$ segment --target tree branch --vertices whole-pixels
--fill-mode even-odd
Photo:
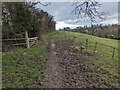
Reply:
[[[107,13],[98,11],[99,7],[101,7],[102,3],[101,5],[100,3],[95,1],[96,0],[85,0],[81,2],[80,1],[82,0],[79,0],[72,5],[72,6],[76,6],[75,7],[72,12],[73,13],[77,15],[80,21],[80,19],[84,20],[83,19],[91,22],[95,22],[100,21],[105,19],[104,15],[107,15],[105,14]]]

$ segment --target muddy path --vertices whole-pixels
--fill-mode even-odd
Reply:
[[[55,47],[56,47],[54,39],[52,39],[50,43],[49,50],[49,55],[47,64],[45,72],[46,72],[46,75],[43,82],[44,83],[44,87],[51,88],[58,88],[62,87],[62,83],[63,85],[62,80],[62,76],[61,67],[60,67],[58,62],[59,62],[60,59],[58,58],[56,54],[58,53],[56,52],[55,51]]]
[[[104,81],[100,79],[101,78],[94,73],[96,73],[101,74],[106,73],[98,67],[91,63],[90,64],[89,57],[93,54],[87,53],[83,53],[75,52],[71,51],[71,46],[73,46],[73,41],[70,39],[66,39],[61,41],[57,41],[54,39],[53,38],[49,44],[48,49],[49,52],[48,61],[46,65],[45,75],[46,73],[46,75],[42,82],[43,82],[43,87],[52,88],[87,88],[85,87],[94,88],[110,88],[114,86],[111,86],[107,83]],[[117,79],[113,77],[110,77],[110,75],[107,75],[107,79],[112,79],[116,86],[117,86]]]

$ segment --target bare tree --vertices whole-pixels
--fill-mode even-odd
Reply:
[[[105,14],[105,12],[101,12],[97,9],[99,9],[99,6],[100,8],[102,4],[101,4],[95,0],[76,0],[78,1],[75,0],[75,3],[71,6],[75,6],[74,10],[71,12],[77,15],[79,20],[78,21],[81,19],[83,20],[87,20],[88,22],[88,19],[91,23],[94,22],[100,21],[105,19],[106,12]]]
[[[91,22],[91,24],[94,22],[100,21],[105,19],[106,12],[105,14],[105,12],[101,12],[98,10],[101,6],[102,4],[98,2],[95,0],[73,0],[76,2],[71,6],[74,6],[75,7],[72,12],[73,13],[77,15],[78,17],[78,21],[82,19],[82,20],[86,20]],[[32,2],[30,0],[29,5],[31,3],[31,6],[35,6],[39,4],[45,6],[47,6],[51,4],[52,3],[45,3],[41,2],[38,0],[36,2]]]

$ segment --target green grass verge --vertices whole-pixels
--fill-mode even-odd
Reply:
[[[48,35],[44,35],[43,38],[45,41],[45,42],[41,44],[41,45],[37,47],[33,47],[28,49],[17,48],[9,52],[6,52],[2,54],[2,78],[3,76],[2,81],[2,87],[5,88],[9,87],[10,89],[10,87],[15,88],[17,88],[28,87],[26,88],[33,87],[31,88],[36,87],[40,87],[41,85],[40,81],[39,81],[43,76],[44,78],[44,69],[43,69],[47,60],[47,44],[49,43],[47,43],[49,39],[47,37],[50,35],[46,34]]]

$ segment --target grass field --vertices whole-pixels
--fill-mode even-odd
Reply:
[[[97,42],[103,44],[105,44],[103,45],[98,44],[97,47],[97,53],[95,53],[94,57],[89,57],[91,58],[91,62],[95,64],[103,69],[107,71],[111,74],[118,77],[118,63],[120,63],[120,60],[118,58],[118,40],[117,40],[102,38],[90,35],[83,34],[74,32],[61,32],[63,31],[59,32],[60,31],[51,33],[48,35],[47,36],[51,37],[52,35],[52,38],[57,38],[57,40],[58,40],[66,38],[70,38],[74,39],[75,43],[77,43],[79,45],[82,43],[85,47],[85,42],[87,38],[88,40],[88,51],[93,51],[95,46],[95,42]],[[117,50],[115,50],[114,58],[112,60],[112,55],[113,49],[109,47],[105,46],[104,45],[112,46],[113,47],[117,48]]]
[[[86,37],[89,41],[88,48],[88,52],[92,52],[94,51],[95,43],[89,43],[92,42],[98,42],[107,45],[117,48],[118,48],[118,40],[107,39],[105,38],[101,38],[89,35],[72,32],[66,32],[54,31],[56,32],[49,33],[43,36],[43,38],[44,44],[41,45],[37,47],[35,47],[28,49],[23,49],[19,48],[9,52],[3,53],[2,61],[2,65],[3,73],[2,71],[3,77],[3,88],[6,87],[39,87],[40,83],[36,80],[36,78],[41,77],[41,78],[44,77],[44,73],[43,69],[45,64],[47,60],[47,52],[46,50],[49,40],[52,38],[59,40],[61,40],[65,38],[70,38],[74,39],[74,43],[78,46],[79,46],[81,42],[85,47],[85,43]],[[98,45],[97,48],[97,53],[94,53],[94,55],[90,57],[91,63],[93,63],[103,69],[107,71],[112,75],[118,77],[118,63],[120,63],[120,61],[118,58],[118,52],[116,49],[114,58],[112,60],[112,49],[108,47],[100,45]]]

